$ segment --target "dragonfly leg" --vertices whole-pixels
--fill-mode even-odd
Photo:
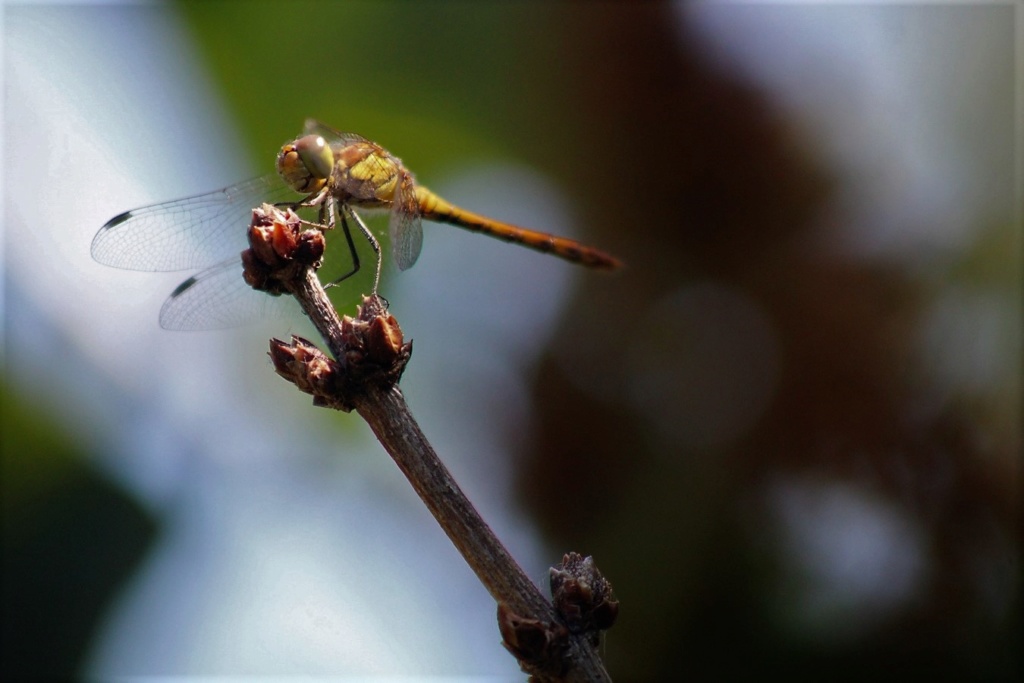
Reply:
[[[326,204],[325,199],[332,199],[326,188],[314,193],[313,193],[298,201],[293,201],[277,202],[273,204],[274,207],[283,210],[289,209],[295,211],[301,208],[320,207],[321,224],[324,217],[323,212]]]
[[[332,197],[326,202],[319,204],[318,217],[317,222],[309,221],[299,218],[300,224],[308,228],[316,229],[323,233],[334,229],[335,225],[334,201]],[[298,208],[307,208],[314,205],[303,203],[295,206]]]
[[[370,244],[376,256],[376,269],[372,294],[377,295],[382,264],[381,251],[379,243],[352,207],[343,203],[342,208],[343,212],[347,213],[356,223]]]
[[[335,286],[344,280],[352,276],[360,270],[360,264],[359,257],[352,238],[350,229],[346,217],[343,212],[341,219],[342,230],[352,257],[353,266],[351,270],[327,284],[327,287]]]
[[[299,217],[299,224],[305,227],[318,230],[321,232],[326,232],[334,229],[335,223],[333,211],[328,212],[325,206],[321,205],[317,221],[310,221]],[[299,208],[308,208],[308,205],[299,203],[278,203],[273,205],[275,208],[295,210]]]

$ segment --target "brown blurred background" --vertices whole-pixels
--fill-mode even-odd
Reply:
[[[1003,224],[973,215],[971,244],[959,252],[889,260],[850,253],[832,215],[846,179],[767,92],[708,66],[701,44],[667,6],[564,8],[561,21],[572,25],[553,60],[578,75],[569,91],[584,142],[557,172],[581,179],[587,225],[631,264],[623,277],[587,283],[534,384],[543,424],[537,450],[525,455],[519,492],[557,546],[591,552],[615,586],[622,604],[621,619],[607,639],[607,664],[626,678],[720,680],[780,677],[865,680],[890,674],[913,679],[1010,679],[1019,666],[1020,246],[1012,186],[1000,185]],[[920,340],[935,302],[960,294],[1002,302],[996,329],[1013,333],[987,382],[973,376],[951,386],[936,377],[945,362],[967,361],[991,326],[944,339],[946,358],[929,358]],[[1011,146],[1007,83],[994,72],[967,65],[942,77],[990,79],[995,101],[972,101],[966,106],[1003,108],[989,144]],[[1008,155],[986,159],[1006,184],[1014,175]],[[912,9],[885,8],[881,22],[913,23]],[[597,370],[586,385],[572,374],[585,365]],[[777,8],[765,17],[795,15],[801,8]],[[895,221],[885,230],[921,230]],[[971,309],[953,311],[970,327]],[[947,92],[953,100],[962,84],[951,83]]]

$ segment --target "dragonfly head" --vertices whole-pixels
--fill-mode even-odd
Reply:
[[[320,190],[330,177],[334,162],[333,152],[322,136],[310,134],[299,138],[283,146],[278,154],[276,163],[278,172],[290,187],[300,193],[306,194]]]

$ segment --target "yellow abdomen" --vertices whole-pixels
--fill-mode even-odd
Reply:
[[[545,253],[549,253],[574,263],[597,269],[615,269],[622,265],[619,260],[600,250],[573,240],[497,221],[468,211],[454,205],[422,186],[417,185],[415,191],[422,218],[454,225],[474,232],[478,232],[511,243],[518,244]]]

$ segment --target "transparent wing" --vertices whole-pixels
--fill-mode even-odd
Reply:
[[[214,330],[240,326],[267,317],[281,317],[298,310],[290,296],[274,296],[253,289],[244,281],[242,259],[238,256],[224,261],[204,270],[180,284],[162,306],[159,318],[161,327],[170,330]]]
[[[403,169],[396,185],[389,223],[389,234],[393,256],[399,269],[406,270],[412,267],[419,257],[422,247],[423,234],[419,207],[416,197],[414,181],[411,174]]]
[[[270,203],[296,201],[300,198],[276,173],[242,182],[213,192],[139,208],[120,214],[106,223],[93,238],[91,252],[94,259],[103,264],[125,269],[147,271],[170,271],[204,267],[246,248],[246,229],[250,221],[252,209],[265,201]]]
[[[311,134],[318,135],[324,138],[327,143],[334,147],[336,143],[345,146],[358,142],[372,142],[357,134],[341,132],[314,119],[308,118],[305,122],[304,129],[306,134]]]

